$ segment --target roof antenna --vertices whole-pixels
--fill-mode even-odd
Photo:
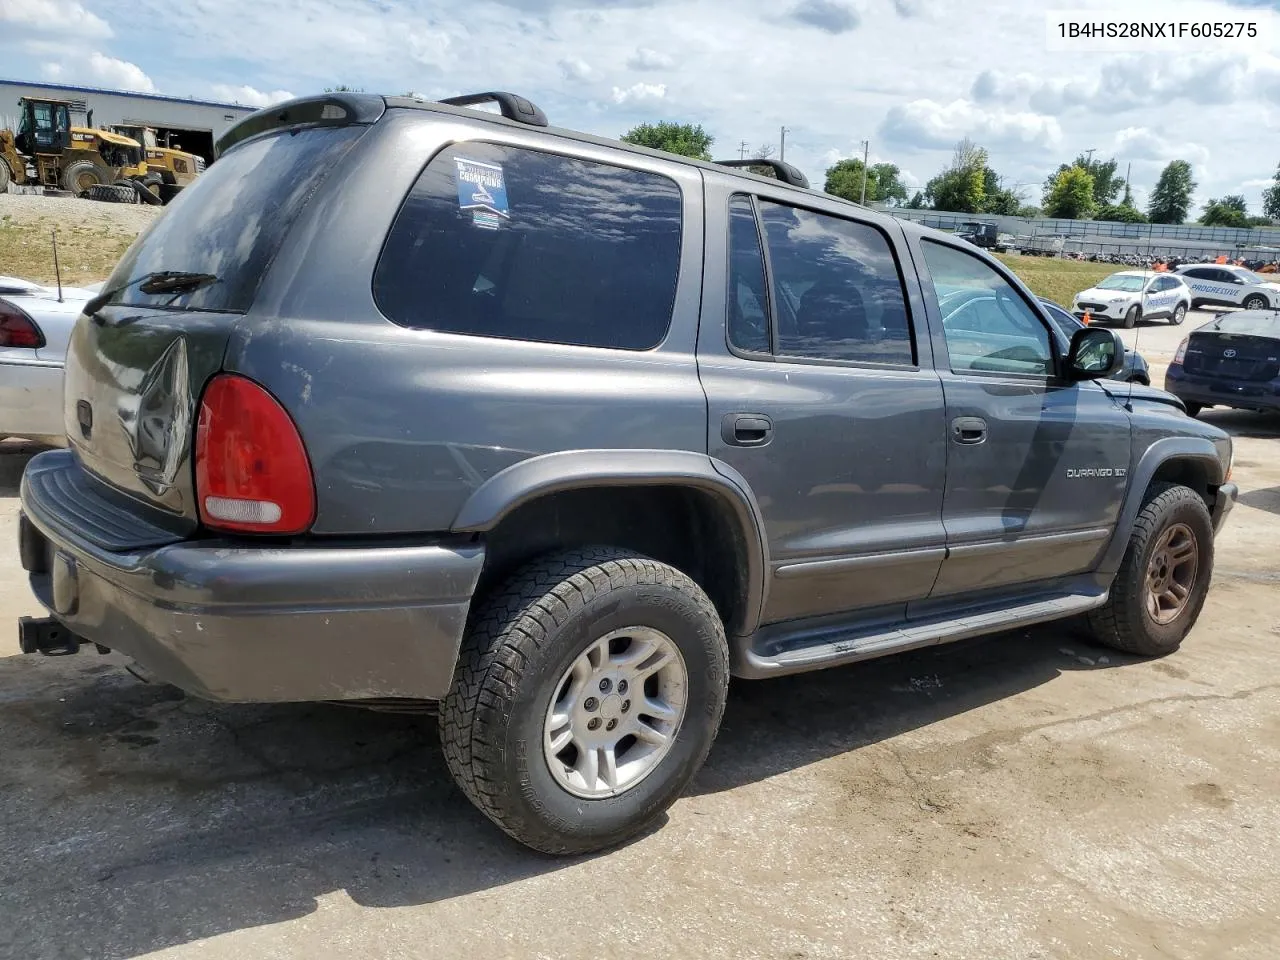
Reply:
[[[53,256],[58,293],[58,302],[64,302],[61,280],[58,254],[57,249],[56,228],[51,229]]]

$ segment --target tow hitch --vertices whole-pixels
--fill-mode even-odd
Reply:
[[[60,656],[76,654],[80,650],[81,639],[52,617],[37,618],[27,617],[20,617],[18,622],[20,650],[25,654],[41,653],[47,656]]]

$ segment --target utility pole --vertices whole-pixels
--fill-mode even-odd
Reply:
[[[779,158],[780,162],[785,160],[785,151],[786,135],[789,129],[784,126],[781,127],[780,142],[780,153]]]
[[[1087,153],[1087,164],[1090,169],[1092,166],[1092,155],[1096,152],[1097,148],[1090,148],[1081,152]]]
[[[867,179],[867,165],[869,157],[869,140],[865,140],[861,141],[864,147],[864,165],[862,181],[860,204],[865,206]]]
[[[740,142],[740,159],[745,159],[748,147],[748,142],[744,140]]]

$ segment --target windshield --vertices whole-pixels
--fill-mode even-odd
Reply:
[[[1121,291],[1126,292],[1141,292],[1146,284],[1146,278],[1140,276],[1120,274],[1113,274],[1097,284],[1096,289]]]
[[[323,178],[367,127],[351,126],[282,131],[245,142],[232,149],[185,189],[128,251],[103,289],[127,286],[109,301],[135,305],[238,312],[247,310],[268,267],[293,221]],[[145,293],[138,281],[149,274],[167,271],[213,274],[218,281],[191,290]]]

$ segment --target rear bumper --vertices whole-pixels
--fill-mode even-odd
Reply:
[[[482,546],[409,545],[258,547],[223,541],[182,541],[153,548],[109,552],[77,535],[75,519],[57,513],[24,476],[22,487],[21,555],[35,593],[56,619],[78,636],[129,655],[162,680],[207,699],[229,701],[298,701],[394,698],[440,699],[449,688],[470,602],[485,557]],[[67,454],[45,454],[62,460],[77,470]]]
[[[1280,383],[1273,381],[1249,381],[1200,377],[1186,374],[1182,369],[1171,366],[1166,374],[1165,389],[1183,400],[1198,403],[1204,406],[1214,405],[1259,410],[1280,410]]]
[[[18,436],[30,439],[58,438],[65,435],[63,416],[63,366],[60,362],[6,358],[0,358],[0,436]]]

